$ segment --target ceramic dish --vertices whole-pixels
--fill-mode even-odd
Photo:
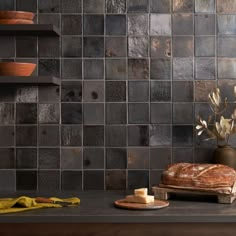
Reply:
[[[36,64],[30,63],[26,63],[8,62],[0,62],[0,76],[30,76],[33,72],[36,66]]]
[[[35,15],[35,14],[31,12],[17,11],[0,11],[0,19],[18,19],[29,20],[33,20],[33,19]]]
[[[34,22],[30,20],[15,19],[0,19],[0,24],[34,24]]]

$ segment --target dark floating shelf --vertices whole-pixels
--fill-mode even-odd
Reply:
[[[14,35],[19,36],[39,36],[37,35],[44,36],[60,36],[60,34],[59,29],[55,26],[51,24],[13,24],[11,25],[0,25],[0,36]]]
[[[26,77],[18,76],[0,76],[0,84],[13,84],[32,85],[30,84],[42,85],[46,84],[53,85],[60,85],[60,79],[55,77],[47,76],[24,76]]]

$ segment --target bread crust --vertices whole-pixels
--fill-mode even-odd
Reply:
[[[233,169],[227,166],[219,164],[201,164],[179,163],[170,165],[163,173],[162,176],[162,184],[168,185],[188,187],[209,188],[232,187],[236,181],[236,171]]]

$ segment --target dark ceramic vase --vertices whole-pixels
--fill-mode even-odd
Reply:
[[[213,156],[213,162],[216,164],[221,164],[226,165],[235,169],[236,169],[236,152],[234,148],[233,149],[230,145],[226,145],[224,146],[218,146],[218,148],[214,151]]]

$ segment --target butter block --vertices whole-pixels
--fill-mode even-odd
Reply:
[[[138,188],[140,189],[135,189],[134,191],[134,195],[137,196],[147,196],[148,194],[148,189],[146,188]]]
[[[126,196],[125,200],[127,201],[125,202],[135,203],[139,203],[146,204],[154,202],[154,196],[149,195],[145,196],[133,195],[129,195],[127,196]]]

